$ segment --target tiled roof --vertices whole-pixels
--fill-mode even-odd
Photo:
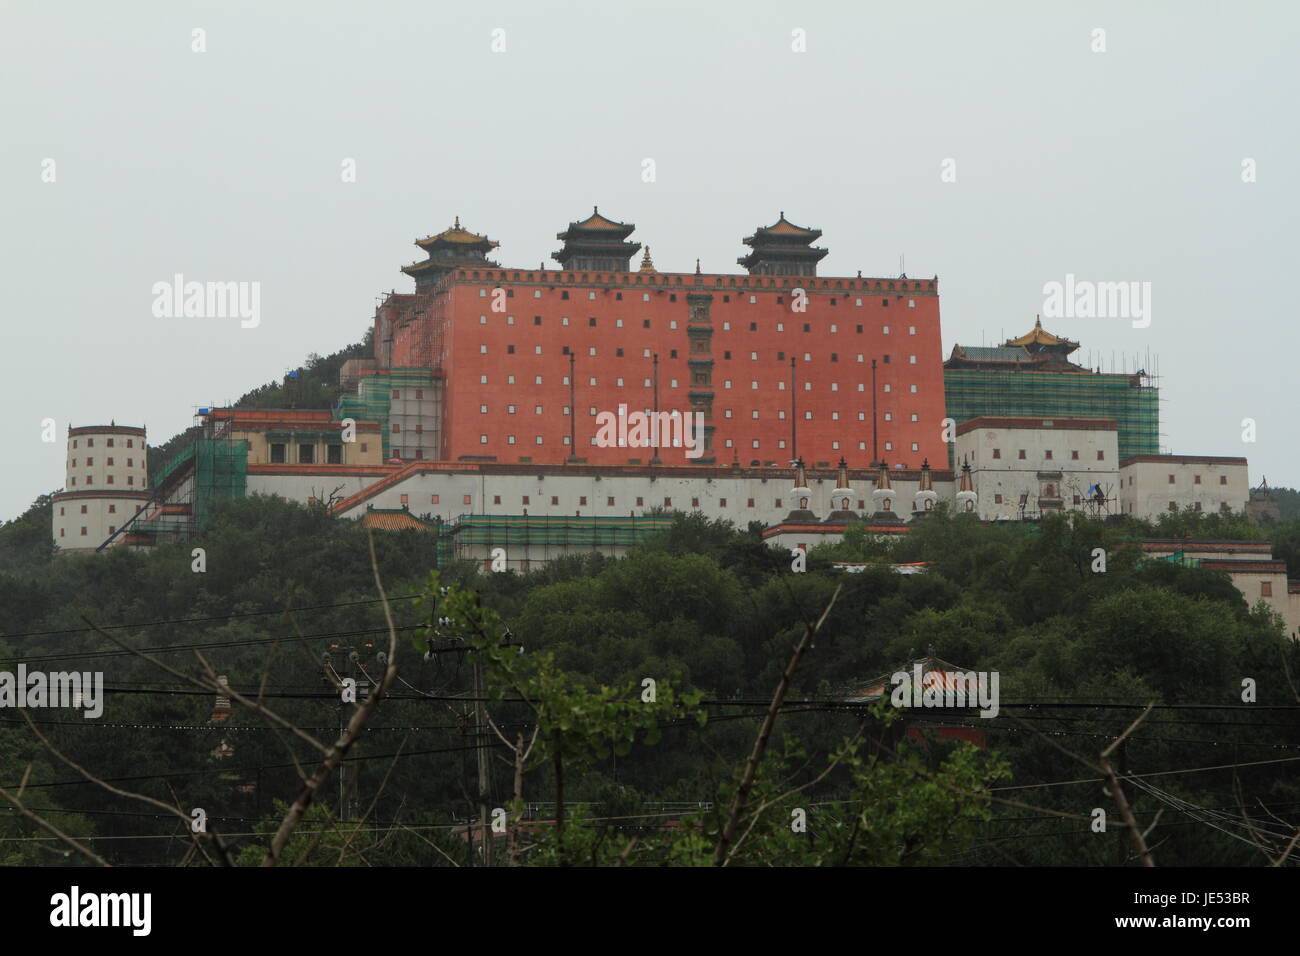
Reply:
[[[994,347],[959,346],[961,352],[961,356],[969,360],[982,361],[1010,361],[1030,363],[1034,361],[1023,347],[994,346]]]
[[[1005,345],[1012,346],[1025,346],[1033,344],[1046,345],[1065,345],[1078,346],[1075,342],[1054,335],[1043,330],[1040,318],[1036,318],[1035,327],[1031,332],[1014,339],[1009,339]]]
[[[433,531],[437,526],[418,519],[407,511],[373,510],[364,514],[361,520],[364,527],[380,530],[405,530],[412,529],[426,531]]]

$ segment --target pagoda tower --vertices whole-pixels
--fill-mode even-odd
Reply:
[[[913,511],[914,520],[923,517],[932,510],[938,497],[933,488],[931,469],[927,458],[923,462],[918,489],[914,496]]]
[[[564,241],[564,247],[552,255],[564,270],[584,270],[614,272],[630,272],[629,262],[642,245],[627,240],[635,228],[634,224],[617,222],[600,215],[597,207],[593,207],[593,214],[582,222],[571,222],[567,230],[557,234],[557,238]]]
[[[829,250],[809,245],[822,235],[822,231],[797,226],[785,219],[783,210],[777,222],[771,226],[757,228],[755,233],[742,241],[754,251],[736,261],[754,275],[815,276],[818,262],[828,254]]]
[[[850,507],[854,493],[849,484],[848,469],[845,458],[841,456],[838,465],[836,487],[831,491],[832,511],[826,520],[825,524],[845,525],[857,521],[859,516]]]
[[[464,266],[497,265],[487,260],[487,254],[493,249],[498,247],[499,243],[462,228],[457,217],[452,227],[436,235],[416,241],[416,245],[425,251],[428,257],[425,261],[403,267],[401,271],[415,279],[417,293],[428,291],[446,274]]]
[[[872,524],[903,524],[902,520],[895,514],[894,503],[897,493],[892,487],[892,483],[887,462],[882,459],[876,485],[872,492],[873,505],[875,509],[872,519]]]
[[[800,457],[795,463],[796,469],[794,487],[789,491],[794,507],[785,518],[785,523],[799,523],[806,524],[815,523],[817,519],[809,507],[812,493],[807,481],[804,460]]]
[[[971,468],[967,461],[963,459],[959,489],[956,495],[957,506],[958,512],[975,512],[977,504],[977,495],[973,487]]]

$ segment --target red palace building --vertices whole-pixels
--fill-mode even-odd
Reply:
[[[373,359],[349,361],[342,374],[346,397],[339,414],[370,413],[384,424],[387,456],[455,461],[550,463],[786,466],[798,456],[813,466],[830,466],[843,455],[857,469],[880,460],[912,469],[948,459],[941,426],[945,411],[937,279],[820,277],[816,268],[828,250],[812,245],[822,233],[781,218],[742,240],[751,251],[737,260],[744,273],[659,272],[632,237],[635,227],[594,213],[559,233],[558,269],[503,267],[487,258],[499,243],[455,225],[418,243],[428,259],[401,269],[417,283],[414,293],[391,293],[375,311]],[[687,457],[683,448],[600,447],[595,444],[597,414],[617,411],[622,404],[632,411],[701,412],[707,444],[701,457]]]

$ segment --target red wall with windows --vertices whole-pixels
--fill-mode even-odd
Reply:
[[[842,454],[853,467],[865,467],[872,458],[871,359],[876,358],[879,455],[890,463],[916,468],[926,459],[941,467],[948,460],[941,436],[944,402],[938,291],[935,280],[573,272],[462,269],[442,290],[428,295],[400,297],[405,308],[426,310],[395,332],[391,365],[440,364],[446,377],[443,444],[446,459],[492,455],[499,461],[561,462],[571,454],[600,465],[647,461],[654,453],[644,448],[600,448],[589,444],[597,425],[591,410],[615,412],[621,402],[633,410],[653,407],[653,364],[643,352],[659,353],[659,410],[691,410],[687,293],[711,293],[714,457],[718,464],[774,461],[784,466],[791,457],[790,357],[796,357],[797,452],[810,464],[837,461]],[[569,432],[566,344],[575,352],[576,452],[563,442]],[[807,311],[792,311],[794,286],[807,290]],[[681,449],[661,449],[664,464],[688,463]],[[494,288],[507,289],[506,312],[492,312]]]

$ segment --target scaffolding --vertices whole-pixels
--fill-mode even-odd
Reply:
[[[195,532],[202,532],[206,527],[215,502],[245,498],[247,486],[247,443],[243,440],[215,439],[198,439],[194,446],[195,469],[192,502],[192,522]]]
[[[958,423],[979,417],[1039,418],[1046,420],[1073,419],[1103,419],[1116,421],[1119,460],[1135,455],[1159,453],[1159,391],[1143,373],[1119,374],[1044,372],[1004,370],[944,369],[944,380],[947,415]]]
[[[361,375],[356,391],[341,395],[336,406],[335,414],[337,419],[351,418],[358,422],[377,422],[381,425],[382,455],[385,460],[391,456],[393,411],[393,393],[406,394],[418,390],[428,390],[435,409],[432,420],[426,423],[432,436],[441,407],[438,381],[432,369],[420,367],[396,367]],[[412,417],[402,414],[403,419]]]
[[[484,515],[461,515],[453,525],[444,528],[439,544],[439,556],[441,561],[443,539],[454,543],[454,553],[469,558],[471,550],[489,556],[492,548],[521,549],[526,558],[509,560],[510,565],[519,565],[521,560],[548,560],[571,552],[627,549],[639,543],[650,534],[670,528],[674,520],[673,515],[612,516],[576,516]],[[540,557],[535,552],[536,547],[542,550]]]
[[[243,440],[204,438],[196,440],[176,455],[154,476],[150,498],[130,521],[126,522],[101,548],[109,545],[114,538],[141,536],[152,544],[181,539],[189,539],[206,529],[215,502],[244,498],[247,487],[247,443]]]

